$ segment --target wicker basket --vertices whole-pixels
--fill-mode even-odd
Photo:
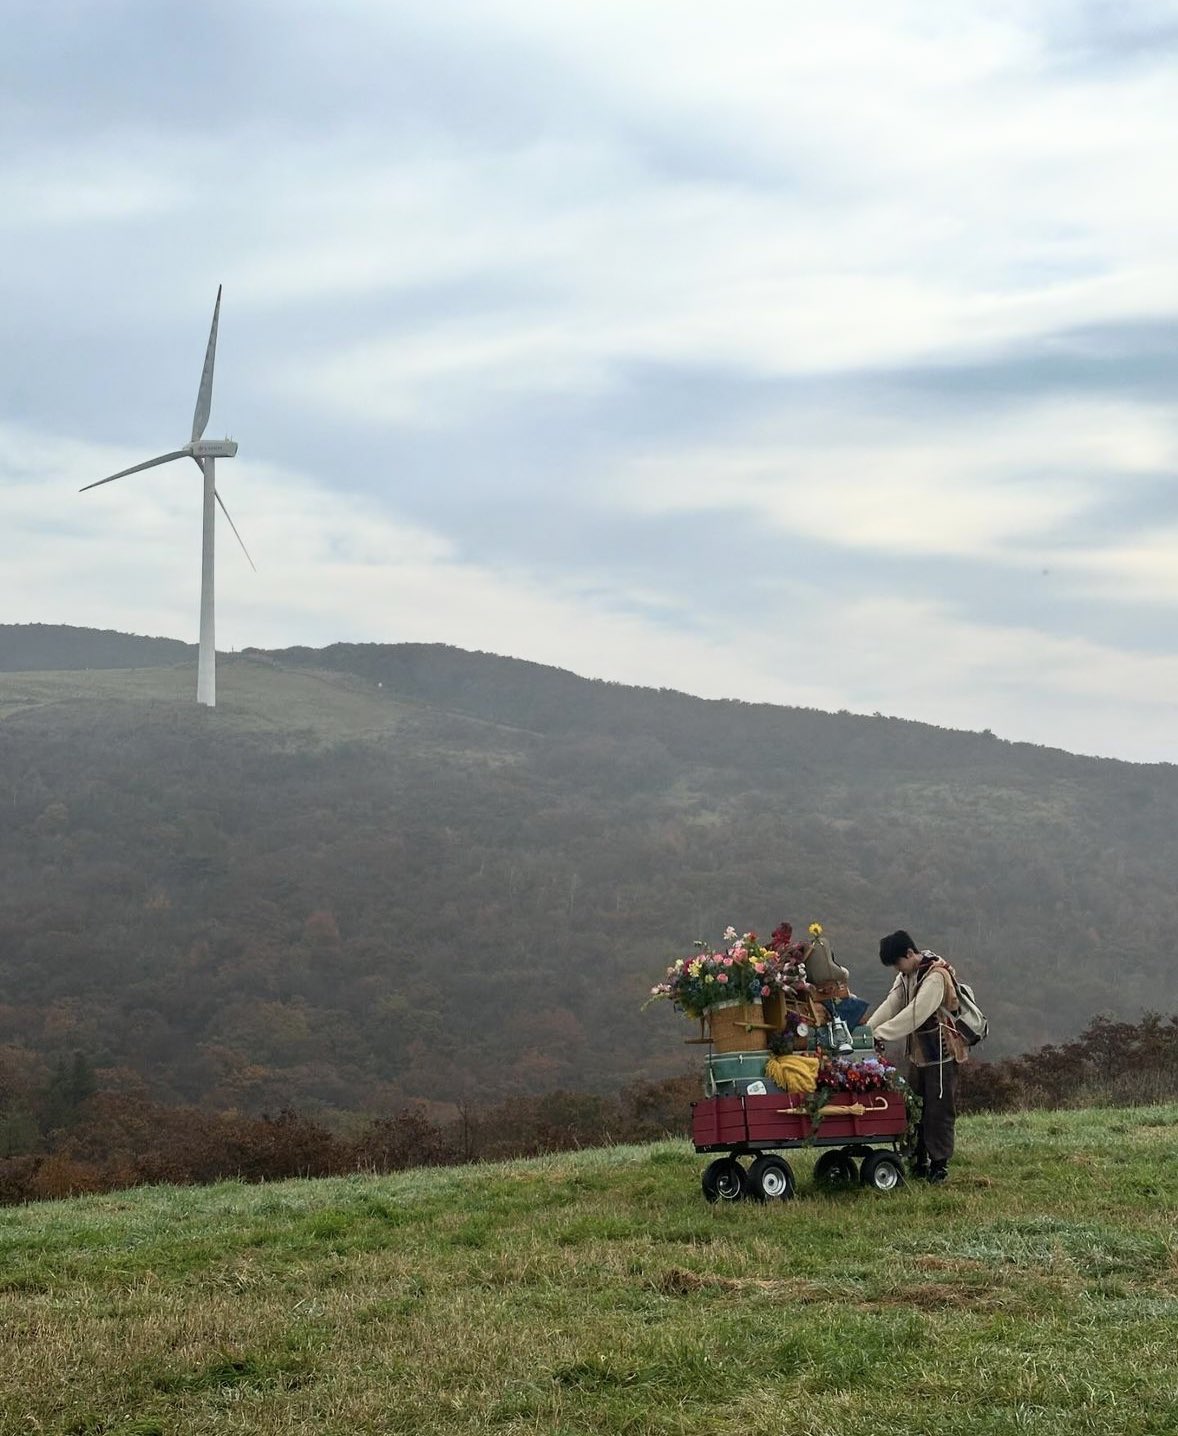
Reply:
[[[715,1053],[762,1051],[767,1049],[767,1029],[761,1001],[753,1002],[744,1003],[737,1001],[721,1004],[710,1009],[705,1018],[706,1029]]]

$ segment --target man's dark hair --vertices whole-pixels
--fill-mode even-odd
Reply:
[[[903,930],[898,930],[880,939],[879,949],[880,962],[885,966],[894,967],[910,951],[919,951],[910,934]]]

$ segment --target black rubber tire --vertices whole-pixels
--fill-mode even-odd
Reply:
[[[753,1162],[747,1174],[748,1195],[756,1201],[789,1200],[795,1195],[796,1183],[792,1169],[784,1159],[775,1155],[762,1155]]]
[[[863,1163],[860,1174],[860,1180],[865,1187],[881,1192],[891,1192],[906,1184],[903,1163],[900,1157],[889,1152],[876,1152],[872,1153]]]
[[[746,1173],[733,1156],[715,1159],[704,1171],[701,1178],[701,1184],[704,1196],[710,1202],[733,1202],[741,1200],[745,1197],[747,1189]]]
[[[814,1179],[817,1184],[829,1190],[845,1190],[857,1183],[859,1179],[859,1173],[854,1160],[849,1154],[841,1150],[828,1150],[819,1157],[814,1167]]]

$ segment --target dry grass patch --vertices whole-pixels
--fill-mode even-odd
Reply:
[[[651,1281],[651,1285],[662,1294],[672,1296],[692,1295],[698,1292],[719,1292],[772,1297],[784,1303],[794,1302],[830,1301],[830,1292],[811,1283],[801,1283],[784,1279],[748,1277],[732,1278],[672,1268]]]

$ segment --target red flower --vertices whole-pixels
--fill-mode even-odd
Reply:
[[[792,937],[792,925],[783,921],[772,933],[769,946],[779,952],[784,952],[790,945]]]

